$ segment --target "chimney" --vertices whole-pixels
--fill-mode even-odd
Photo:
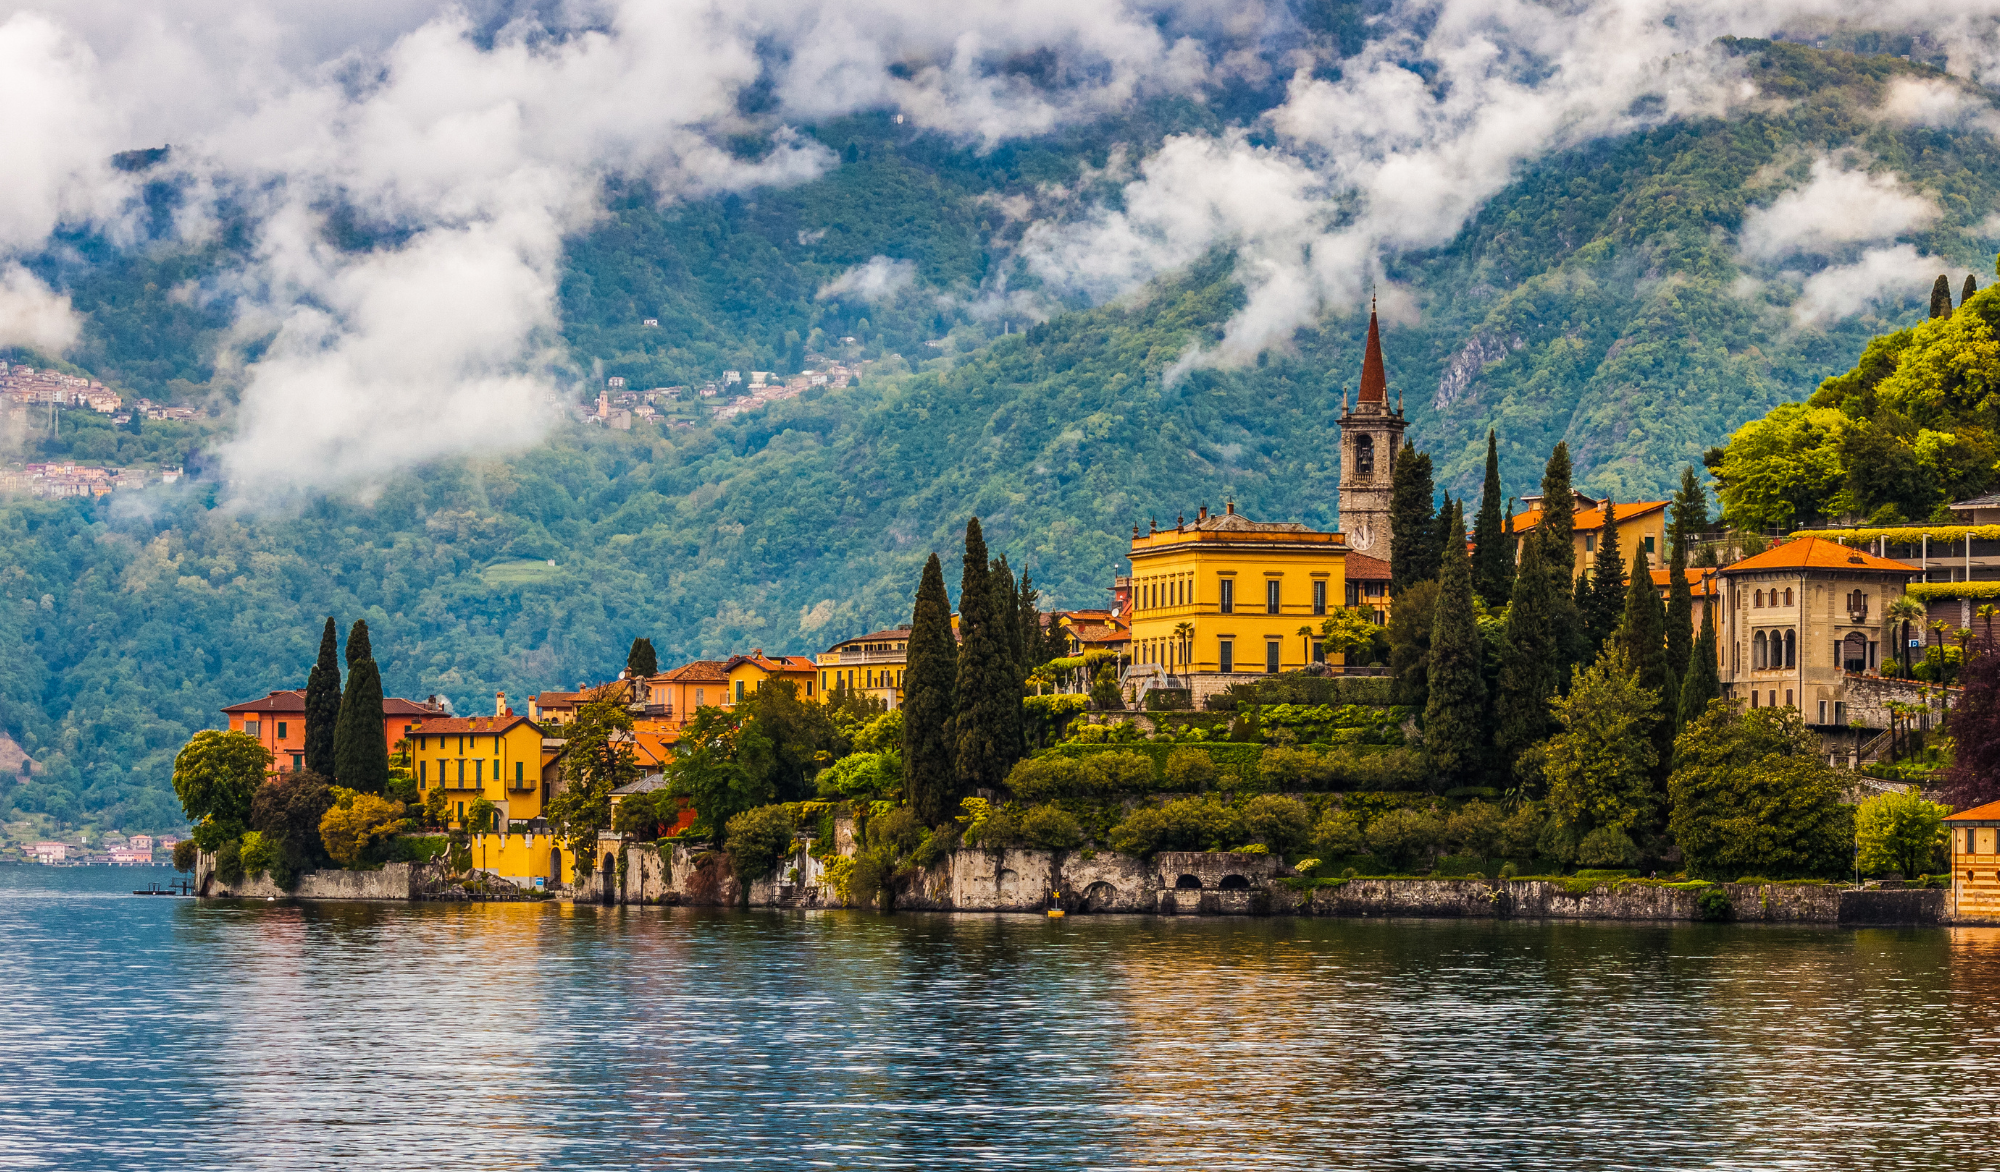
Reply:
[[[1233,500],[1226,502],[1226,510],[1228,515],[1234,515],[1235,512]]]
[[[1208,516],[1208,508],[1205,504],[1199,507],[1198,517],[1198,521],[1206,520]]]
[[[508,715],[508,711],[506,705],[506,693],[503,691],[496,691],[495,717],[502,717]]]

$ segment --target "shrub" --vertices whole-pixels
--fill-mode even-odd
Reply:
[[[1268,788],[1318,790],[1332,781],[1332,770],[1322,754],[1314,751],[1284,746],[1266,749],[1258,763],[1258,773]]]
[[[199,848],[191,838],[178,841],[175,845],[172,858],[174,868],[181,872],[191,872],[197,861]]]
[[[251,825],[270,847],[265,868],[276,885],[291,890],[302,873],[320,868],[328,861],[319,827],[326,813],[335,803],[335,794],[323,776],[303,770],[288,773],[262,786],[252,802]]]
[[[1023,836],[1019,818],[1007,808],[992,809],[982,818],[972,822],[964,832],[963,841],[969,846],[996,851],[1020,845]]]
[[[1095,790],[1103,777],[1102,769],[1091,768],[1097,764],[1063,756],[1044,756],[1024,759],[1016,764],[1007,777],[1007,787],[1020,799],[1031,802],[1044,802],[1057,798],[1083,796]]]
[[[1168,789],[1185,792],[1198,792],[1211,788],[1219,775],[1212,756],[1204,749],[1191,746],[1173,748],[1168,756],[1165,769]]]
[[[1501,823],[1496,845],[1502,855],[1509,858],[1527,859],[1534,855],[1544,827],[1544,819],[1539,807],[1525,803]]]
[[[678,821],[682,800],[664,789],[632,794],[623,798],[615,808],[612,815],[612,829],[622,834],[629,834],[639,841],[655,841]]]
[[[959,846],[962,832],[960,827],[954,823],[939,828],[926,836],[910,855],[910,863],[919,867],[930,867],[941,861]]]
[[[1029,844],[1043,849],[1056,850],[1069,850],[1081,846],[1085,840],[1083,829],[1075,816],[1053,804],[1044,804],[1031,809],[1021,821],[1021,833]]]
[[[1241,813],[1244,837],[1251,842],[1264,844],[1273,852],[1286,857],[1298,857],[1312,840],[1313,824],[1309,808],[1296,799],[1275,795],[1263,795],[1251,799],[1244,804]]]
[[[417,864],[429,863],[447,854],[450,846],[450,839],[444,835],[399,835],[390,839],[387,845],[387,861]]]
[[[824,799],[877,800],[900,794],[903,784],[903,774],[900,753],[894,750],[853,753],[835,762],[819,774],[816,780],[817,796]]]
[[[275,845],[267,841],[261,833],[253,830],[244,834],[240,841],[240,858],[244,872],[249,875],[265,874],[272,866],[277,854]]]
[[[1153,688],[1148,690],[1145,696],[1145,707],[1148,711],[1171,710],[1183,710],[1192,708],[1192,692],[1188,689]]]
[[[379,839],[395,831],[404,814],[404,805],[373,794],[363,794],[341,787],[331,787],[333,802],[319,822],[319,833],[327,855],[344,867],[351,868],[360,864],[369,848]]]
[[[1498,808],[1487,802],[1472,801],[1451,817],[1447,824],[1446,839],[1457,852],[1482,858],[1491,857],[1502,837],[1503,819]]]
[[[1329,809],[1320,819],[1313,832],[1314,846],[1321,855],[1330,857],[1363,854],[1366,850],[1366,842],[1359,818],[1352,813],[1339,809]]]
[[[1106,795],[1144,793],[1155,788],[1155,774],[1152,759],[1137,752],[1122,751],[1097,754],[1084,760],[1085,767],[1099,774],[1097,793]]]
[[[753,880],[767,875],[789,851],[796,829],[793,813],[784,805],[767,805],[744,811],[731,817],[725,825],[725,849],[730,856],[737,877],[745,887]]]
[[[1904,792],[1879,794],[1863,801],[1856,810],[1856,842],[1860,852],[1857,865],[1866,873],[1900,872],[1906,879],[1939,867],[1947,840],[1942,818],[1949,812],[1946,807],[1924,800],[1914,785]]]
[[[852,739],[853,751],[858,754],[874,754],[900,750],[902,744],[903,714],[902,709],[894,709],[875,717],[856,731]]]
[[[893,857],[887,847],[875,846],[854,855],[846,883],[849,901],[859,906],[866,907],[879,904],[885,907],[891,901],[882,897],[890,894],[895,867]]]
[[[899,858],[908,854],[922,844],[928,832],[911,808],[901,806],[871,820],[867,829],[868,837],[875,843],[889,849],[894,856]]]
[[[1396,809],[1382,815],[1368,828],[1366,838],[1371,851],[1399,868],[1406,868],[1421,856],[1428,854],[1438,846],[1444,835],[1444,825],[1440,819],[1429,812],[1407,809]]]
[[[1223,844],[1242,840],[1242,819],[1227,805],[1211,798],[1191,797],[1169,802],[1159,807],[1146,807],[1134,811],[1111,831],[1110,842],[1113,849],[1147,858],[1162,850],[1200,851],[1220,849]]]
[[[1699,893],[1696,898],[1698,912],[1701,919],[1707,921],[1721,921],[1729,919],[1733,913],[1732,901],[1726,892],[1720,888],[1712,887]]]
[[[1632,838],[1622,830],[1612,826],[1602,826],[1591,831],[1582,838],[1576,850],[1577,861],[1585,867],[1602,868],[1631,867],[1639,862],[1639,850]]]
[[[215,877],[225,884],[233,886],[241,882],[245,875],[241,840],[237,839],[223,844],[215,853]]]

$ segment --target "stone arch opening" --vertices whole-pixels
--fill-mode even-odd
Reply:
[[[559,848],[551,848],[548,872],[548,880],[551,885],[560,885],[562,881],[562,856]]]
[[[1784,666],[1789,669],[1797,667],[1797,635],[1795,630],[1786,630],[1784,637]]]
[[[1753,670],[1762,670],[1766,668],[1768,651],[1766,634],[1761,630],[1754,634],[1752,645],[1752,664]]]
[[[1090,885],[1084,892],[1083,911],[1107,911],[1114,905],[1117,897],[1116,889],[1107,882],[1100,881]]]
[[[1180,874],[1175,883],[1175,889],[1180,890],[1199,890],[1203,886],[1199,877],[1192,874]]]
[[[1219,890],[1247,890],[1251,885],[1245,876],[1238,874],[1224,875],[1219,885]]]
[[[1841,649],[1844,670],[1852,672],[1865,672],[1867,668],[1868,642],[1866,635],[1860,632],[1851,632],[1842,640]]]
[[[1374,466],[1374,448],[1372,436],[1365,434],[1355,436],[1355,471],[1358,476],[1372,477]]]

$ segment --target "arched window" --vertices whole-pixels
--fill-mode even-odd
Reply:
[[[1760,590],[1756,590],[1754,596],[1753,606],[1760,608],[1764,606],[1763,592]]]
[[[1794,603],[1793,589],[1787,588],[1784,592],[1784,606],[1791,607]]]
[[[1753,636],[1752,651],[1752,670],[1762,670],[1766,668],[1768,649],[1765,632],[1759,631]]]
[[[1374,453],[1372,437],[1366,434],[1355,437],[1355,471],[1358,476],[1373,476]]]
[[[1797,635],[1795,630],[1787,630],[1784,634],[1784,667],[1789,669],[1797,667]]]

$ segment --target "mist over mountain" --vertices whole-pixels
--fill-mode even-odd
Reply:
[[[0,504],[0,724],[42,767],[0,797],[17,814],[169,826],[171,754],[223,703],[300,682],[324,614],[368,618],[389,690],[477,704],[609,674],[637,633],[670,658],[761,648],[802,652],[905,617],[920,563],[977,512],[992,543],[1059,605],[1100,605],[1133,526],[1232,498],[1249,514],[1336,525],[1338,400],[1356,378],[1368,295],[1380,298],[1391,378],[1453,496],[1475,491],[1486,428],[1498,428],[1508,492],[1529,491],[1551,444],[1569,440],[1585,490],[1656,496],[1738,426],[1849,368],[1870,337],[1919,319],[1934,275],[1990,274],[2000,238],[1992,14],[1941,4],[1869,32],[1839,5],[1585,5],[1578,9],[1329,4],[971,10],[742,8],[687,25],[614,4],[568,25],[537,11],[402,12],[283,38],[259,77],[169,98],[176,72],[137,35],[19,12],[0,24],[0,52],[42,71],[40,132],[41,196],[19,198],[1,236],[0,339],[12,360],[65,361],[128,393],[208,409],[202,424],[12,433],[13,459],[193,462],[198,479],[138,497]],[[713,381],[723,369],[791,371],[834,352],[872,361],[860,387],[816,391],[718,424],[609,433],[567,412],[616,375],[638,388]],[[260,34],[231,24],[206,55],[238,51]]]

